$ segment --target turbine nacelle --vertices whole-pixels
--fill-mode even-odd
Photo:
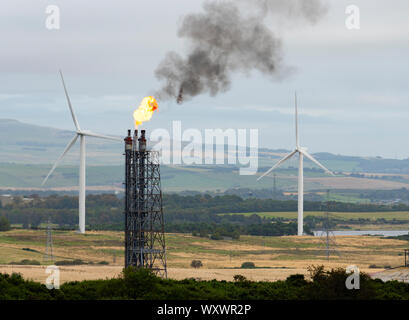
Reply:
[[[296,150],[297,152],[301,152],[302,153],[307,152],[308,148],[306,147],[297,147]]]

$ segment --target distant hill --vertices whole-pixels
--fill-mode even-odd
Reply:
[[[39,126],[8,119],[0,119],[0,188],[12,187],[17,188],[40,188],[41,181],[53,163],[61,153],[75,132]],[[305,161],[306,190],[331,188],[348,189],[395,189],[409,187],[409,159],[402,160],[336,155],[328,153],[317,153],[313,155],[331,170],[338,173],[338,177],[334,178],[327,176],[310,161]],[[162,174],[162,182],[164,189],[173,191],[192,190],[200,191],[235,188],[272,188],[273,180],[269,178],[256,182],[256,176],[239,176],[237,166],[218,165],[206,166],[163,166],[161,170]],[[123,180],[123,144],[92,138],[88,138],[87,143],[87,186],[103,186],[107,189],[121,187]],[[66,188],[78,185],[78,174],[79,146],[75,146],[68,154],[66,159],[47,183],[47,187]],[[287,190],[296,190],[297,169],[297,159],[293,159],[276,172],[278,187]],[[259,148],[259,173],[265,171],[283,155],[290,151]]]
[[[73,131],[62,130],[54,128],[39,126],[8,119],[0,119],[0,162],[15,163],[44,164],[49,164],[54,162],[63,151],[65,147],[74,135]],[[110,141],[92,138],[87,138],[87,159],[94,164],[119,164],[121,160],[122,156],[121,152],[123,147],[120,143],[114,143]],[[72,149],[67,156],[64,163],[76,163],[79,158],[79,146]]]

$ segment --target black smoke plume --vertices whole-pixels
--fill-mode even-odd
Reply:
[[[275,17],[279,16],[287,21],[316,23],[326,11],[326,7],[318,0],[256,0],[216,1],[205,1],[203,7],[204,13],[186,15],[183,20],[178,32],[179,37],[187,39],[189,43],[189,50],[185,57],[170,51],[159,65],[155,73],[157,78],[163,82],[163,86],[156,94],[159,100],[174,99],[180,104],[185,100],[203,93],[207,93],[213,96],[226,91],[230,88],[232,74],[239,72],[249,74],[252,70],[256,70],[272,79],[284,77],[287,71],[283,64],[281,39],[268,28],[265,21],[268,15]],[[255,8],[258,13],[245,16],[242,9],[246,7]]]

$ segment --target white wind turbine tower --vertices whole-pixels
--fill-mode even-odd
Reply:
[[[304,187],[303,164],[303,158],[304,156],[312,161],[326,172],[329,174],[334,176],[334,174],[326,168],[307,152],[307,148],[303,147],[300,147],[299,143],[298,130],[298,117],[297,100],[297,96],[295,93],[295,126],[296,146],[295,150],[290,153],[277,162],[277,163],[261,176],[256,180],[259,180],[267,175],[298,152],[299,157],[299,161],[298,186],[298,234],[299,236],[303,235],[303,203]]]
[[[54,171],[59,163],[75,143],[79,136],[80,140],[80,156],[79,179],[79,233],[85,233],[85,212],[86,174],[86,150],[85,137],[87,136],[94,137],[111,140],[122,142],[122,139],[94,133],[90,131],[81,129],[78,122],[73,109],[71,103],[65,84],[63,76],[61,70],[60,72],[61,78],[67,100],[68,104],[71,114],[76,130],[75,136],[73,138],[68,144],[63,152],[54,164],[48,174],[43,181],[42,184],[43,186],[50,176]]]

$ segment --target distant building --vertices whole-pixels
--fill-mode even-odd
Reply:
[[[12,204],[14,199],[12,195],[8,194],[2,194],[4,195],[0,195],[0,201],[2,206],[5,206],[9,204]]]

